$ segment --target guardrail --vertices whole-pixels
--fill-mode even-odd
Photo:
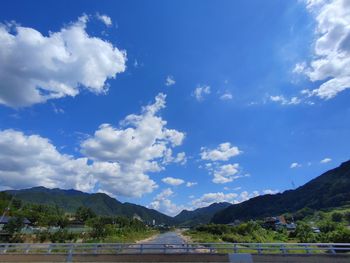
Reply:
[[[350,243],[195,243],[173,244],[162,244],[142,243],[138,244],[132,243],[42,243],[0,243],[0,254],[54,254],[73,255],[96,254],[148,254],[152,253],[157,254],[171,254],[175,253],[184,254],[193,254],[197,253],[214,254],[241,253],[262,254],[336,254],[343,253],[350,254]]]

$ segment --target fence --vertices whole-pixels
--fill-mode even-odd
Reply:
[[[208,243],[174,244],[158,244],[146,243],[142,244],[110,243],[43,243],[2,243],[0,246],[0,254],[58,254],[65,255],[110,254],[172,254],[176,253],[181,254],[217,254],[240,253],[248,253],[260,255],[265,254],[350,254],[350,243]]]

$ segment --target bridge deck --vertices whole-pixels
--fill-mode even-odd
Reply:
[[[101,254],[97,255],[93,254],[87,255],[75,255],[68,259],[66,255],[57,255],[59,254],[52,255],[32,254],[28,255],[18,254],[8,254],[6,255],[0,255],[0,262],[58,262],[127,262],[158,262],[167,263],[188,262],[230,262],[228,254],[151,254],[139,255],[131,254],[115,255]],[[303,254],[287,255],[265,254],[263,255],[252,255],[253,261],[255,263],[273,262],[304,263],[327,263],[331,262],[340,263],[350,263],[350,255],[307,255]]]

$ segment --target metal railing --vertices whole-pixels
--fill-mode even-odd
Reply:
[[[129,243],[40,243],[0,243],[0,254],[56,254],[71,255],[104,254],[145,254],[149,253],[160,254],[173,254],[171,253],[188,254],[198,253],[213,254],[242,253],[260,254],[334,254],[345,253],[350,255],[350,243],[193,243],[175,244]]]

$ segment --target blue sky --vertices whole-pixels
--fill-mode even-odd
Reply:
[[[350,123],[349,91],[350,83],[350,23],[345,1],[253,1],[89,1],[6,1],[0,11],[0,147],[0,184],[2,188],[20,188],[41,185],[49,187],[74,188],[89,192],[100,191],[108,193],[120,200],[141,204],[174,215],[184,208],[191,209],[219,201],[240,202],[258,194],[271,193],[297,187],[348,159]]]

